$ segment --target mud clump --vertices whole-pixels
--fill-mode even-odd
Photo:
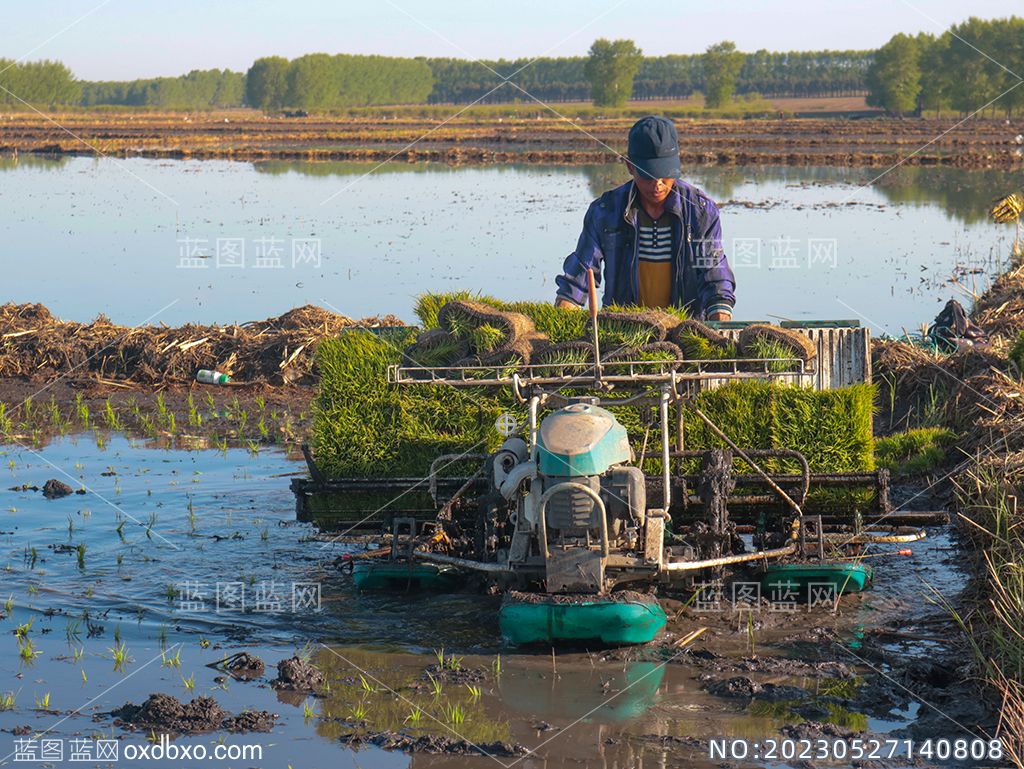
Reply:
[[[262,659],[254,655],[250,655],[246,651],[230,656],[216,667],[229,673],[232,677],[242,680],[251,680],[263,676],[265,671],[265,665]]]
[[[50,479],[44,484],[42,492],[47,499],[58,499],[70,495],[74,493],[74,489],[67,484],[55,479]]]
[[[343,735],[339,739],[342,744],[355,748],[365,745],[372,745],[385,750],[400,751],[411,753],[459,755],[484,755],[494,757],[510,757],[526,755],[529,751],[526,747],[517,743],[498,742],[479,744],[474,744],[462,739],[457,739],[436,735],[423,735],[415,737],[396,732],[385,731],[371,734],[362,733]]]
[[[278,677],[271,682],[272,687],[279,690],[289,690],[305,692],[316,692],[323,688],[325,680],[324,674],[315,666],[297,656],[280,661],[277,665]]]
[[[109,714],[115,718],[114,724],[127,729],[139,729],[169,733],[186,734],[208,732],[222,729],[235,732],[268,731],[272,728],[276,717],[267,711],[247,711],[235,716],[222,709],[212,697],[200,696],[185,704],[169,694],[153,693],[141,705],[127,703]]]

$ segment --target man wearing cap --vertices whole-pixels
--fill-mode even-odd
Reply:
[[[633,180],[603,194],[589,206],[575,251],[565,259],[562,275],[558,276],[556,306],[583,307],[588,294],[587,270],[593,267],[596,284],[604,286],[603,305],[673,306],[686,308],[692,317],[710,320],[730,320],[735,302],[735,278],[721,245],[721,227],[718,208],[704,192],[681,179],[678,135],[671,120],[650,115],[638,121],[629,131],[627,165]]]

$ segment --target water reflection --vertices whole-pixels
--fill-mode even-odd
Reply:
[[[515,165],[450,167],[442,164],[189,161],[133,159],[52,158],[4,158],[0,196],[6,215],[0,223],[8,301],[45,303],[59,317],[87,322],[101,312],[122,325],[161,321],[169,324],[242,322],[310,303],[357,317],[390,313],[412,321],[414,301],[421,292],[469,289],[512,300],[551,301],[555,276],[577,239],[586,207],[595,196],[627,178],[623,164],[580,166]],[[1020,183],[1006,172],[900,167],[865,188],[880,169],[792,167],[692,167],[684,174],[722,203],[723,234],[738,277],[737,318],[859,318],[876,330],[896,334],[932,319],[950,297],[962,295],[947,284],[953,275],[968,276],[967,287],[980,290],[1009,254],[1014,229],[984,222],[990,197]],[[225,266],[215,257],[220,242],[239,243],[245,258]],[[293,261],[297,241],[320,243],[317,260]],[[826,241],[836,244],[824,262],[811,260],[812,244]],[[62,280],[41,280],[40,264]],[[274,255],[273,269],[264,269],[268,250]],[[184,267],[183,255],[204,255]],[[739,259],[743,243],[757,248]]]

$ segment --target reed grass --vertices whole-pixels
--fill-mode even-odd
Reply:
[[[1002,702],[999,731],[1005,755],[1018,767],[1024,767],[1024,635],[1021,628],[1021,618],[1024,614],[1024,542],[1018,496],[1024,483],[1024,455],[1016,454],[976,461],[955,480],[956,496],[961,511],[960,520],[967,536],[978,546],[983,583],[974,601],[964,609],[951,606],[941,595],[936,598],[946,606],[965,633],[978,665]]]

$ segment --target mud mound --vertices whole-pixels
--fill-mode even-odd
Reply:
[[[386,731],[372,734],[360,733],[344,735],[339,738],[341,743],[355,748],[365,745],[372,745],[385,750],[397,750],[410,753],[461,755],[486,755],[494,757],[503,757],[520,756],[528,754],[527,748],[517,743],[496,742],[481,744],[475,744],[465,740],[436,735],[423,735],[416,737],[396,732]]]
[[[189,324],[174,328],[163,326],[121,327],[102,316],[88,324],[61,321],[39,304],[7,304],[0,306],[0,377],[47,379],[74,371],[76,375],[146,384],[174,381],[191,382],[199,369],[215,369],[232,375],[238,381],[274,384],[312,384],[317,377],[313,369],[313,353],[319,341],[354,326],[376,327],[402,325],[394,316],[356,320],[309,305],[293,309],[276,318],[225,326]]]
[[[212,663],[208,666],[227,672],[233,677],[240,680],[249,680],[263,676],[265,669],[265,663],[257,656],[251,655],[246,652],[241,652],[228,657],[220,663]]]
[[[207,732],[222,729],[239,732],[248,731],[269,731],[273,725],[275,716],[265,711],[247,711],[234,717],[221,708],[214,698],[206,696],[197,697],[185,704],[169,694],[154,693],[141,706],[128,703],[110,713],[115,719],[115,724],[127,729],[138,729],[181,734]]]
[[[322,688],[325,680],[323,673],[313,665],[297,656],[278,662],[278,677],[271,682],[271,686],[277,689],[310,692],[315,692]]]

